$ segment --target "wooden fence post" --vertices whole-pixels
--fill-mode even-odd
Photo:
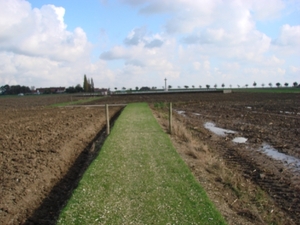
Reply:
[[[108,136],[110,133],[110,126],[109,117],[109,113],[108,104],[105,105],[106,111],[106,122],[107,126],[106,131]]]
[[[172,102],[170,102],[169,109],[169,133],[172,134]]]

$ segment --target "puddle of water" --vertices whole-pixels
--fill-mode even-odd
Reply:
[[[174,110],[176,113],[184,117],[186,117],[185,112],[186,111],[180,110]]]
[[[231,133],[232,133],[232,134],[237,132],[230,130],[217,127],[216,126],[214,123],[210,122],[206,122],[204,125],[205,128],[216,134],[220,136],[226,136],[226,134]]]
[[[193,113],[194,115],[198,116],[202,115],[198,113]]]
[[[234,143],[246,143],[248,139],[243,137],[237,137],[232,140]]]
[[[252,107],[248,106],[249,107],[245,107],[248,109],[252,109]]]
[[[266,143],[263,143],[262,146],[261,151],[262,151],[267,155],[272,158],[276,160],[280,160],[281,161],[286,165],[292,168],[294,168],[299,171],[300,171],[300,159],[294,157],[280,152],[274,148],[270,145]]]
[[[178,114],[183,115],[181,114],[185,114],[185,111],[175,110]]]
[[[286,114],[290,114],[288,115],[295,114],[293,112],[285,111],[280,111],[281,115],[282,113]]]

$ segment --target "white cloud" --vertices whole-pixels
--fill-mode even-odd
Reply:
[[[147,28],[145,27],[139,27],[141,28],[136,28],[130,32],[126,38],[125,37],[124,44],[127,45],[137,45],[143,42],[144,40],[144,36],[145,36],[147,32]]]
[[[67,26],[64,22],[65,9],[61,7],[57,7],[53,5],[45,5],[40,8],[32,8],[28,2],[21,0],[16,0],[4,1],[0,0],[0,59],[0,67],[1,83],[29,85],[36,84],[36,86],[63,85],[73,85],[82,79],[84,73],[93,72],[91,67],[99,65],[93,65],[88,61],[92,46],[88,41],[85,33],[82,28],[78,27],[71,32],[67,30]]]
[[[249,17],[251,13],[256,20],[267,20],[275,18],[279,16],[281,11],[285,6],[284,1],[280,0],[273,0],[271,5],[268,0],[257,1],[255,0],[243,1],[239,0],[235,1],[207,0],[196,1],[192,0],[123,0],[122,2],[138,8],[141,14],[150,14],[152,15],[164,13],[171,15],[170,19],[165,24],[166,31],[170,33],[190,32],[197,28],[209,25],[215,21],[219,21],[222,23],[228,23],[233,26],[232,21],[238,25],[240,25],[241,31],[242,31],[249,26],[247,17]],[[245,16],[239,20],[230,20],[238,14],[239,14],[239,17]]]
[[[290,66],[290,71],[293,73],[295,73],[299,75],[300,77],[300,67]]]
[[[213,0],[205,1],[183,0],[128,0],[123,2],[137,8],[140,14],[148,16],[155,16],[159,14],[169,15],[163,24],[163,29],[159,34],[164,43],[154,51],[159,61],[155,61],[145,47],[145,39],[150,34],[144,29],[134,29],[125,40],[139,47],[134,56],[129,52],[133,51],[132,46],[123,50],[129,54],[132,61],[125,61],[137,66],[143,65],[144,74],[153,73],[156,64],[168,71],[176,71],[175,81],[183,83],[187,81],[209,83],[223,82],[236,84],[241,76],[246,83],[253,83],[254,79],[263,82],[274,79],[290,79],[289,74],[292,69],[287,69],[290,65],[290,61],[286,56],[291,57],[297,53],[300,38],[298,34],[298,26],[286,25],[282,27],[280,35],[277,40],[273,40],[264,33],[256,29],[256,21],[268,21],[282,17],[283,11],[288,4],[284,1],[274,0],[271,5],[268,0],[257,1],[253,0],[245,1],[229,1]],[[166,42],[173,39],[172,50],[168,48]],[[166,57],[167,64],[162,65],[164,59],[160,57]],[[151,59],[154,63],[149,67]],[[285,52],[285,57],[280,53]]]
[[[243,1],[243,3],[247,5],[248,3],[248,6],[253,12],[255,19],[260,20],[268,20],[272,19],[277,18],[280,16],[281,12],[284,8],[285,6],[285,2],[281,0],[272,0],[272,2],[271,2],[268,0],[262,0],[258,1],[256,0],[252,0],[250,1]]]
[[[132,30],[124,40],[124,44],[128,46],[133,45],[137,45],[142,44],[147,48],[153,48],[160,47],[162,46],[164,42],[162,38],[159,34],[156,34],[151,36],[147,35],[147,29],[144,25],[144,27],[134,28],[136,29]]]
[[[201,63],[197,61],[195,62],[193,62],[193,66],[194,70],[199,71],[201,68]]]
[[[113,72],[107,68],[106,62],[100,60],[92,64],[88,61],[84,60],[77,61],[76,63],[63,61],[59,62],[43,57],[35,57],[10,53],[0,53],[0,83],[13,85],[17,84],[40,87],[57,86],[70,86],[83,83],[83,75],[87,74],[88,77],[92,77],[95,83],[96,87],[106,87],[106,85],[111,85],[115,80],[115,76]]]
[[[286,63],[290,63],[293,61],[298,61],[299,63],[300,51],[300,26],[293,26],[286,24],[281,27],[279,37],[272,41],[271,49],[273,53],[281,57],[285,57],[287,58]]]
[[[285,60],[284,59],[280,59],[274,55],[273,56],[269,58],[263,62],[265,64],[263,65],[272,66],[280,66],[284,64],[285,62]]]
[[[275,42],[275,44],[281,45],[284,46],[298,46],[296,47],[300,48],[300,25],[296,26],[291,26],[287,24],[286,24],[282,26],[279,37]]]
[[[282,68],[277,68],[278,75],[284,75],[286,72],[286,70]]]
[[[105,41],[105,46],[101,46],[100,58],[91,64],[90,59],[93,47],[83,29],[78,27],[71,31],[67,29],[67,25],[64,20],[65,14],[65,8],[52,5],[45,5],[40,8],[32,8],[28,2],[23,0],[0,1],[0,83],[23,84],[37,83],[37,86],[60,85],[74,85],[82,80],[83,73],[93,78],[97,85],[104,86],[153,86],[163,83],[163,78],[167,78],[171,85],[200,85],[220,83],[235,84],[241,80],[245,83],[261,82],[268,83],[275,79],[294,79],[299,76],[300,26],[293,26],[287,23],[281,27],[279,37],[273,40],[264,33],[256,29],[256,22],[280,19],[292,3],[279,0],[274,0],[271,5],[268,0],[257,1],[253,0],[246,1],[240,0],[206,0],[202,1],[186,0],[119,0],[138,12],[137,17],[149,18],[154,17],[157,24],[140,24],[136,27],[132,27],[119,43],[112,43],[110,28],[104,28],[108,32],[101,36]],[[154,27],[160,27],[160,30],[150,30]]]
[[[129,84],[140,86],[154,86],[158,82],[163,81],[164,77],[176,79],[180,76],[180,69],[176,64],[171,56],[176,54],[176,42],[173,38],[168,39],[164,38],[162,46],[160,43],[152,43],[158,40],[163,40],[159,34],[149,35],[143,35],[134,41],[130,41],[136,37],[135,32],[130,32],[126,39],[131,43],[124,46],[116,46],[108,51],[101,54],[100,58],[104,60],[110,61],[118,59],[120,60],[124,60],[124,65],[119,66],[116,72],[116,86],[120,87],[125,86],[128,88]],[[153,44],[155,46],[148,46]]]
[[[169,1],[173,6],[175,12],[172,17],[168,20],[165,26],[166,31],[171,34],[178,33],[186,33],[191,32],[197,28],[206,26],[210,24],[214,20],[212,12],[215,10],[219,1],[212,1],[208,0],[202,1],[197,1],[189,0],[187,1]]]
[[[116,46],[111,49],[111,50],[101,53],[100,58],[104,60],[110,60],[121,59],[125,59],[129,57],[128,53],[124,47],[122,46]]]
[[[205,60],[204,63],[203,68],[204,66],[205,71],[209,71],[210,69],[210,62],[207,60]]]
[[[222,65],[223,69],[225,69],[227,71],[239,70],[241,66],[240,65],[240,64],[235,62],[231,63],[229,62],[227,62]]]
[[[6,23],[6,19],[1,25],[0,29],[5,31],[0,33],[0,49],[3,51],[7,51],[30,56],[48,57],[54,60],[59,60],[74,61],[81,57],[89,54],[90,45],[87,40],[85,32],[79,27],[72,32],[67,31],[64,22],[65,9],[61,7],[56,7],[52,5],[46,5],[39,9],[31,9],[30,5],[24,1],[12,0],[10,1],[1,2],[1,11],[5,10],[6,18],[7,19],[15,18],[10,22]]]

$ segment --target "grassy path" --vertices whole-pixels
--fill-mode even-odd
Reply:
[[[72,197],[61,214],[58,224],[225,224],[223,218],[208,199],[205,193],[193,176],[172,145],[168,135],[163,132],[146,103],[128,104],[115,124],[111,133],[98,156],[85,173],[78,187],[74,192]]]

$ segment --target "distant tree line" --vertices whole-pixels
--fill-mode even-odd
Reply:
[[[90,79],[86,77],[88,76],[84,75],[84,77],[83,88],[84,92],[94,92],[94,85],[93,78]]]
[[[84,77],[83,86],[82,86],[79,84],[78,84],[74,87],[75,86],[71,86],[66,89],[66,93],[72,93],[89,92],[94,92],[95,90],[94,85],[93,78],[89,79],[85,74]]]
[[[30,93],[31,93],[31,89],[27,86],[15,85],[11,85],[11,86],[7,84],[5,85],[0,87],[0,94],[7,95],[5,94],[9,95],[13,95],[23,93],[23,94]]]
[[[137,85],[135,88],[136,91],[146,91],[157,90],[157,87],[151,87],[153,88],[147,87],[143,87],[139,88]],[[293,82],[291,87],[289,84],[290,83],[285,82],[284,85],[284,87],[288,88],[289,87],[300,88],[300,86],[297,82]],[[211,85],[208,84],[204,85],[205,86],[199,85],[200,90],[202,87],[205,88],[210,89],[211,87]],[[283,87],[283,86],[280,82],[275,83],[275,84],[277,88]],[[243,86],[242,86],[238,84],[237,87],[239,88],[244,87],[248,88],[249,86],[250,85],[246,84]],[[184,85],[182,88],[189,89],[190,89],[190,86],[187,85]],[[131,88],[129,89],[125,88],[127,87],[122,87],[121,90],[125,91],[126,89],[128,90],[132,90]],[[254,80],[253,85],[253,87],[257,88],[257,84]],[[223,82],[220,87],[225,88],[226,86]],[[214,83],[213,87],[217,89],[218,85]],[[168,89],[172,89],[173,87],[172,85],[168,85]],[[270,88],[274,87],[272,83],[269,83]],[[261,87],[264,88],[265,86],[264,82],[263,84],[262,82]],[[194,89],[197,87],[194,85],[191,86]],[[181,89],[181,87],[182,86],[177,86],[178,89]],[[231,89],[233,85],[230,84],[229,86]],[[119,88],[115,87],[115,91],[119,90],[117,89]],[[162,85],[162,89],[165,89],[164,85],[163,87]]]
[[[79,93],[84,91],[80,84],[78,84],[74,87],[75,86],[71,86],[67,88],[66,89],[66,93]]]

